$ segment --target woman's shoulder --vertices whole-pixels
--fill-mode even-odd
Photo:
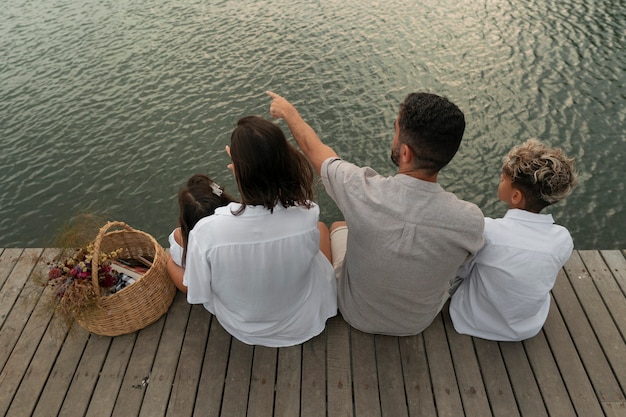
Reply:
[[[299,204],[283,209],[289,212],[300,213],[300,215],[308,217],[311,216],[319,216],[320,210],[319,205],[312,201],[308,201],[308,205]]]

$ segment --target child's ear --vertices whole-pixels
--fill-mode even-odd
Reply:
[[[512,188],[511,198],[511,202],[512,206],[517,207],[515,208],[523,207],[524,197],[523,193],[519,190],[515,188]]]

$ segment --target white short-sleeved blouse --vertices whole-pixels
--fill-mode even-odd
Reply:
[[[336,314],[336,283],[332,266],[319,249],[319,231],[317,227],[319,207],[315,204],[310,208],[274,206],[273,213],[261,206],[248,206],[241,215],[233,215],[240,206],[237,202],[218,208],[213,215],[200,220],[190,233],[187,251],[186,266],[183,283],[188,289],[187,300],[193,304],[203,304],[207,310],[214,314],[225,329],[232,335],[244,343],[276,347],[299,344],[317,335],[324,329],[326,320]]]

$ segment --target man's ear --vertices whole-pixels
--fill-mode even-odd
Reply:
[[[401,145],[400,143],[400,158],[403,162],[412,163],[414,157],[413,153],[411,149],[408,145],[402,143]]]

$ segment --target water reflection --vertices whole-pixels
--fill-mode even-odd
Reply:
[[[426,90],[448,96],[466,112],[468,127],[461,151],[439,179],[446,188],[479,205],[488,216],[501,216],[506,208],[495,199],[500,160],[509,148],[533,136],[563,148],[577,158],[582,182],[574,194],[551,210],[558,222],[572,230],[577,248],[626,248],[622,166],[626,141],[621,129],[625,125],[626,59],[621,51],[626,39],[626,12],[618,0],[599,2],[584,0],[565,3],[473,2],[333,1],[270,1],[242,2],[228,1],[106,2],[66,0],[53,2],[7,3],[0,19],[0,52],[6,59],[0,72],[0,247],[46,245],[65,221],[78,211],[100,211],[153,234],[163,243],[176,218],[175,194],[182,183],[194,172],[207,172],[235,192],[223,148],[238,117],[249,114],[267,115],[268,101],[263,92],[269,88],[291,99],[322,137],[345,159],[372,166],[384,175],[395,173],[388,157],[397,105],[409,91]],[[323,221],[331,222],[341,216],[323,191],[320,195]]]

